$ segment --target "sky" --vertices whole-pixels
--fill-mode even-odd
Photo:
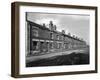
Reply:
[[[62,14],[56,13],[58,14],[46,13],[40,13],[28,12],[27,15],[27,19],[31,21],[35,22],[42,25],[44,22],[48,28],[48,25],[51,20],[52,22],[53,20],[53,24],[57,26],[57,30],[60,31],[65,30],[65,32],[66,34],[71,33],[71,35],[74,35],[78,37],[83,39],[83,40],[87,42],[88,45],[89,43],[89,28],[90,24],[89,26],[90,20],[90,16],[88,15],[81,15],[77,14],[79,15],[71,14]]]

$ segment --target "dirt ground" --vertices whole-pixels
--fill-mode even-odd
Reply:
[[[26,67],[35,67],[38,66],[36,67],[41,66],[53,66],[66,65],[76,65],[89,64],[89,53],[74,53],[73,51],[73,53],[66,55],[61,55],[52,57],[45,59],[38,60],[30,62],[26,64]]]

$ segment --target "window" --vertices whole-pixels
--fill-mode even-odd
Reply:
[[[61,40],[64,40],[64,36],[61,36]]]
[[[62,44],[60,42],[59,44],[59,48],[61,48]]]
[[[32,43],[32,48],[34,51],[39,49],[39,43],[40,42],[34,41]]]
[[[66,44],[64,42],[64,50],[66,48]]]
[[[57,44],[57,48],[60,48],[60,46],[58,42]]]
[[[53,48],[53,43],[51,43],[51,48]]]
[[[50,43],[50,47],[52,50],[53,46],[53,42]]]
[[[65,41],[68,41],[68,39],[69,38],[65,37]]]
[[[38,30],[36,29],[32,29],[32,35],[36,37],[38,37]]]
[[[59,40],[59,35],[57,35],[57,40]]]
[[[50,38],[53,39],[53,33],[50,33]]]

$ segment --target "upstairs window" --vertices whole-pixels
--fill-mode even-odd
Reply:
[[[59,40],[59,35],[57,35],[57,40]]]
[[[32,29],[32,35],[36,37],[38,37],[39,36],[38,31],[37,29]]]
[[[69,38],[65,37],[65,41],[68,41],[68,39]]]
[[[64,40],[64,36],[61,36],[61,40]]]
[[[53,39],[53,33],[50,33],[50,38]]]

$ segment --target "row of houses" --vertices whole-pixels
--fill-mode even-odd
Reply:
[[[72,49],[82,48],[87,46],[85,41],[82,41],[84,40],[77,38],[79,37],[71,36],[70,32],[69,34],[67,34],[65,32],[65,30],[62,30],[62,32],[58,31],[57,30],[57,26],[52,23],[54,22],[50,21],[49,25],[49,29],[45,24],[41,25],[34,22],[28,21],[26,21],[27,25],[27,50],[26,48],[27,52],[27,56],[29,54],[34,54],[39,53],[37,54],[47,53],[63,51],[67,50]]]

